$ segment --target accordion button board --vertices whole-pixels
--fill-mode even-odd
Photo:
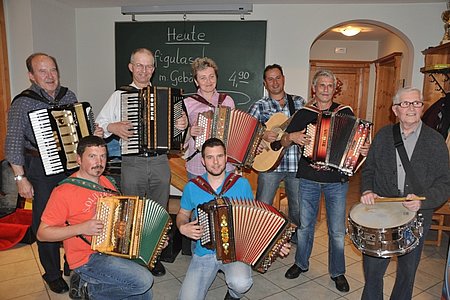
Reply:
[[[172,224],[171,218],[166,210],[161,205],[154,201],[133,196],[110,196],[100,198],[97,203],[96,219],[100,220],[104,223],[104,228],[100,235],[93,236],[91,246],[92,249],[110,255],[131,259],[142,265],[146,265],[149,269],[153,269],[158,256],[161,254],[164,244],[167,240],[167,234]]]

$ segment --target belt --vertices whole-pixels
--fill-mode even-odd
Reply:
[[[34,157],[40,157],[40,155],[38,151],[37,150],[33,150],[31,149],[25,148],[25,155],[31,156]]]
[[[144,157],[155,157],[161,155],[166,155],[167,153],[167,151],[158,152],[156,151],[150,151],[148,152],[144,152],[146,153],[139,154],[139,156]]]

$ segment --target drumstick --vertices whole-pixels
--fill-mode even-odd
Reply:
[[[422,201],[426,199],[425,197],[419,197],[408,199],[405,197],[381,197],[377,198],[374,198],[375,202],[398,202],[409,201],[418,200]]]

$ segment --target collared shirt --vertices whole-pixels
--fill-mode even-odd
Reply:
[[[5,152],[6,158],[11,164],[23,166],[25,163],[25,159],[24,154],[25,148],[32,150],[36,150],[36,142],[32,128],[28,117],[28,113],[35,110],[46,108],[59,104],[60,105],[65,105],[77,102],[76,95],[71,91],[69,89],[65,95],[58,103],[54,102],[54,97],[50,96],[47,92],[39,86],[33,83],[29,89],[37,93],[49,101],[47,103],[27,97],[18,97],[12,104],[8,113],[8,125],[5,145]],[[54,91],[57,96],[61,87],[60,86]]]
[[[412,155],[422,128],[422,121],[420,121],[416,129],[407,136],[406,137],[403,130],[400,126],[403,143],[409,160],[411,160]],[[408,184],[405,182],[406,177],[406,173],[399,155],[398,150],[396,150],[397,171],[398,187],[400,194],[403,195],[404,191]]]
[[[281,107],[278,101],[266,96],[259,100],[254,103],[250,108],[248,112],[253,116],[257,118],[261,123],[265,124],[270,118],[274,114],[279,112],[283,112],[286,116],[290,117],[289,105],[287,99],[286,93],[285,96],[285,103],[284,107]],[[283,157],[280,162],[279,166],[273,172],[297,172],[298,164],[299,149],[297,145],[294,145],[288,148],[287,148]],[[294,103],[295,112],[300,109],[305,105],[307,101],[303,98],[295,95],[291,95]]]

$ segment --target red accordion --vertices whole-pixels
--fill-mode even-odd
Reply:
[[[304,146],[303,155],[311,160],[315,165],[335,168],[349,176],[353,175],[365,160],[360,158],[359,150],[366,140],[370,140],[370,135],[372,123],[349,115],[336,112],[320,112],[316,123],[307,124],[306,133],[312,137],[311,144]]]
[[[225,263],[240,261],[249,265],[254,269],[262,273],[266,272],[272,263],[279,255],[280,250],[283,244],[289,241],[295,229],[295,225],[291,224],[287,218],[272,206],[259,201],[243,200],[235,200],[222,197],[200,205],[197,208],[198,219],[199,225],[202,225],[204,229],[203,235],[200,240],[201,245],[209,249],[215,249],[217,258]]]
[[[250,168],[256,155],[256,151],[264,133],[265,129],[264,125],[259,122],[256,118],[245,112],[225,106],[218,106],[214,112],[210,111],[199,113],[197,125],[205,128],[203,135],[196,137],[195,144],[196,149],[200,149],[204,142],[210,138],[217,138],[223,141],[226,146],[227,151],[228,161],[243,167]]]

